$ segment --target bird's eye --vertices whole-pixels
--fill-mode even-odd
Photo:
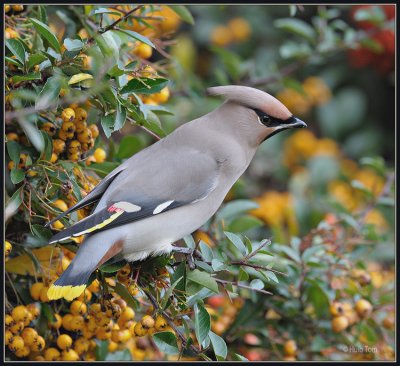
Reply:
[[[266,123],[270,122],[270,117],[268,115],[264,115],[263,117],[262,115],[262,123],[264,124],[268,124]]]

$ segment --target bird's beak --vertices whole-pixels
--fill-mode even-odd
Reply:
[[[288,128],[307,128],[307,124],[305,122],[294,116],[293,116],[281,127]]]

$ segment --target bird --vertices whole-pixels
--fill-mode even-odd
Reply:
[[[56,234],[50,239],[49,244],[84,235],[84,239],[71,263],[61,275],[50,287],[47,294],[50,300],[63,298],[71,302],[83,292],[92,273],[103,264],[113,258],[122,258],[129,262],[140,261],[150,256],[156,256],[170,253],[177,248],[174,243],[198,229],[215,214],[230,189],[247,168],[261,143],[278,133],[287,129],[307,127],[306,123],[296,117],[277,99],[266,92],[252,87],[237,85],[212,86],[206,90],[209,96],[223,97],[224,103],[209,113],[180,126],[170,134],[132,156],[107,175],[95,188],[80,201],[47,224],[47,226],[71,212],[96,202],[96,206],[90,215]]]

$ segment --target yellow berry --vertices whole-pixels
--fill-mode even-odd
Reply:
[[[8,39],[19,38],[19,35],[17,31],[16,30],[9,27],[8,26],[5,30],[5,38]]]
[[[7,141],[17,141],[19,140],[19,136],[15,133],[10,132],[12,133],[7,133],[6,136]]]
[[[5,241],[5,254],[6,256],[10,254],[12,250],[12,245],[9,241]]]
[[[76,351],[72,349],[67,349],[69,350],[63,350],[61,354],[61,358],[59,358],[63,361],[77,361],[79,360],[79,356]]]
[[[42,125],[41,130],[47,132],[48,135],[53,136],[54,136],[56,132],[56,128],[54,124],[50,122],[47,122]]]
[[[54,319],[53,320],[48,322],[48,326],[53,329],[57,329],[56,330],[60,328],[62,324],[62,318],[59,314],[55,313],[54,315]]]
[[[154,100],[158,103],[164,103],[168,101],[170,94],[169,88],[168,87],[164,87],[161,91],[152,95],[153,100]]]
[[[51,225],[52,227],[53,228],[57,230],[60,230],[64,228],[64,225],[60,222],[62,221],[58,220],[56,221]]]
[[[96,337],[101,340],[106,340],[111,338],[111,331],[108,331],[103,328],[98,328],[95,333]]]
[[[72,122],[64,122],[61,127],[62,131],[64,131],[68,134],[74,133],[76,129],[76,127],[74,123]]]
[[[14,161],[10,161],[8,164],[8,169],[11,170],[15,167],[15,165]]]
[[[30,347],[32,351],[37,352],[39,352],[43,350],[44,349],[46,344],[44,338],[40,336],[39,335],[35,343]]]
[[[71,141],[68,148],[68,152],[71,154],[78,153],[80,153],[81,149],[81,144],[78,140],[75,140]]]
[[[336,316],[343,315],[344,311],[345,311],[342,303],[338,302],[335,302],[330,305],[330,313],[334,316]]]
[[[64,143],[66,142],[60,139],[54,139],[53,142],[53,152],[57,154],[58,154],[62,153],[65,149],[66,144]]]
[[[144,77],[151,77],[149,78],[156,76],[156,71],[149,65],[147,65],[142,69],[141,74]]]
[[[24,346],[24,342],[22,337],[20,336],[14,336],[10,343],[8,344],[8,348],[13,352],[17,351],[18,349],[22,349]]]
[[[168,324],[167,323],[167,322],[163,316],[159,315],[156,317],[155,324],[155,329],[158,331],[164,331]]]
[[[336,333],[338,333],[344,330],[348,327],[349,323],[348,319],[344,316],[340,316],[333,318],[332,321],[331,320],[332,330]]]
[[[22,331],[21,335],[24,341],[24,344],[28,346],[30,346],[34,344],[37,340],[39,336],[36,330],[32,328],[26,328]]]
[[[72,122],[75,118],[75,113],[74,109],[70,108],[67,108],[63,110],[61,114],[61,117],[64,122]]]
[[[23,348],[19,349],[15,352],[16,357],[20,358],[24,358],[28,356],[29,356],[31,350],[30,349],[26,344]]]
[[[30,288],[30,294],[33,300],[38,301],[40,297],[40,292],[44,285],[42,282],[36,282],[38,283],[34,283]]]
[[[15,320],[13,318],[10,314],[6,314],[4,322],[6,327],[9,327],[15,324]]]
[[[13,334],[17,334],[21,332],[24,328],[24,325],[25,327],[24,321],[19,321],[10,326],[9,329]]]
[[[93,139],[91,130],[89,128],[85,128],[85,129],[78,133],[77,135],[77,139],[82,143],[88,143]]]
[[[369,317],[372,312],[372,306],[370,302],[364,299],[361,299],[355,303],[355,309],[357,313],[361,318],[365,318]]]
[[[4,7],[5,13],[7,13],[11,10],[11,6],[9,5],[5,5]]]
[[[59,350],[53,347],[52,347],[45,350],[44,357],[46,361],[57,361],[60,359],[60,355],[61,355]]]
[[[251,28],[249,24],[245,19],[241,18],[237,17],[239,18],[234,18],[229,21],[228,23],[228,27],[230,30],[235,41],[244,41],[248,39],[251,33]]]
[[[86,288],[84,291],[77,299],[78,300],[86,302],[90,302],[90,301],[92,297],[92,292],[88,289]]]
[[[18,305],[20,306],[17,306],[12,310],[11,315],[15,322],[23,321],[29,316],[28,312],[29,313],[26,307],[22,305]]]
[[[73,315],[73,317],[71,320],[70,327],[71,331],[79,331],[83,329],[84,327],[84,318],[80,315]]]
[[[144,336],[148,333],[148,329],[144,328],[141,322],[139,322],[135,324],[134,328],[134,332],[136,336],[140,337]]]
[[[62,334],[58,336],[57,341],[57,345],[61,350],[65,350],[70,348],[72,345],[72,338],[67,334]]]
[[[75,109],[75,117],[74,122],[81,122],[86,120],[87,118],[87,111],[84,109],[79,107]]]
[[[89,350],[90,342],[89,340],[84,337],[79,337],[74,343],[74,350],[80,355]]]
[[[10,330],[6,330],[5,333],[4,339],[5,345],[8,345],[12,341],[14,336],[12,332]]]
[[[49,287],[48,286],[44,286],[41,290],[40,293],[40,297],[39,297],[41,302],[48,302],[51,300],[48,297],[47,293],[49,289]]]
[[[57,207],[60,210],[64,212],[68,210],[68,206],[65,201],[61,200],[62,199],[57,199],[53,204],[53,206]]]
[[[149,329],[154,327],[155,323],[154,319],[149,315],[145,315],[141,320],[140,322],[145,329]]]
[[[212,30],[211,37],[211,42],[216,45],[222,47],[226,46],[230,43],[231,43],[233,39],[232,37],[232,33],[230,29],[226,27],[221,25],[216,27]]]
[[[290,356],[295,356],[297,352],[297,345],[295,341],[293,340],[289,340],[284,343],[284,351],[285,355]]]
[[[58,137],[62,140],[66,141],[72,139],[74,137],[74,133],[69,133],[63,130],[59,130],[58,135]]]
[[[115,342],[111,340],[108,344],[108,352],[113,353],[111,352],[115,352],[118,348],[118,343]]]
[[[135,314],[134,310],[130,307],[126,306],[122,311],[119,319],[121,319],[121,321],[126,322],[133,319],[135,315]]]
[[[80,121],[76,122],[76,130],[75,130],[77,134],[78,134],[84,131],[87,127],[87,123],[84,121]]]
[[[51,163],[55,163],[58,159],[58,156],[54,151],[51,156],[50,161]]]
[[[24,10],[24,6],[22,5],[12,5],[12,9],[15,11],[22,11]]]
[[[89,129],[91,130],[93,138],[97,138],[99,135],[99,130],[97,126],[98,125],[92,124],[90,126],[89,124]]]
[[[72,161],[77,162],[80,158],[81,155],[80,152],[75,152],[77,153],[68,153],[68,159]]]
[[[36,319],[40,314],[40,310],[36,304],[32,303],[30,305],[29,303],[26,307],[28,311],[32,316],[32,319]]]
[[[100,163],[105,161],[106,157],[106,152],[101,148],[97,148],[94,152],[94,154],[93,155],[96,160],[97,163]]]
[[[389,316],[388,314],[383,320],[382,325],[383,323],[384,328],[389,329],[389,330],[394,328],[395,322],[393,316]]]
[[[152,47],[144,43],[141,43],[135,47],[133,51],[135,55],[136,55],[141,58],[146,59],[150,58],[152,55]]]
[[[88,287],[88,288],[91,292],[95,293],[99,292],[100,288],[100,285],[98,280],[96,278]]]

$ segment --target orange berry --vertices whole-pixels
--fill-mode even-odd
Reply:
[[[101,148],[97,148],[94,152],[94,155],[93,155],[96,160],[97,163],[101,163],[105,161],[106,157],[107,156],[105,151]]]
[[[61,358],[59,358],[63,361],[77,361],[79,360],[79,356],[77,352],[73,349],[69,349],[67,350],[63,350],[61,354]]]
[[[361,299],[355,303],[355,309],[358,315],[362,318],[368,318],[372,312],[373,309],[371,303],[368,301],[364,299]]]
[[[297,352],[297,345],[295,341],[293,340],[289,340],[284,343],[284,351],[285,355],[290,356],[295,356]]]
[[[64,122],[61,127],[62,131],[64,131],[68,134],[71,134],[75,132],[76,128],[75,124],[72,122]]]
[[[47,293],[49,289],[49,287],[47,286],[45,286],[41,289],[40,294],[40,301],[43,302],[48,302],[51,300],[48,297]]]
[[[158,331],[163,331],[168,326],[167,322],[163,316],[159,315],[156,318],[155,325],[155,329]]]
[[[40,297],[40,292],[44,285],[42,282],[36,282],[38,283],[34,283],[30,288],[30,294],[33,300],[38,301]]]
[[[65,201],[61,200],[62,199],[57,199],[53,204],[53,206],[57,207],[60,210],[64,212],[68,210],[68,206]]]
[[[134,327],[134,334],[139,337],[145,336],[148,333],[148,329],[144,328],[141,322],[137,322]]]
[[[141,43],[135,47],[133,51],[134,54],[139,57],[145,59],[147,59],[151,57],[153,52],[152,47],[144,43]]]
[[[66,108],[62,111],[61,116],[62,120],[65,122],[72,122],[75,118],[75,113],[74,109],[70,108]]]
[[[60,139],[54,139],[53,142],[53,152],[57,154],[58,154],[62,153],[65,149],[66,144],[64,143],[66,142]]]
[[[44,349],[46,344],[44,338],[40,336],[39,335],[35,343],[30,347],[32,351],[36,352],[40,352],[41,351]]]
[[[12,310],[11,315],[15,322],[24,321],[25,321],[27,317],[28,319],[29,313],[26,307],[22,305],[18,305],[20,306],[17,306]]]
[[[55,313],[54,315],[54,319],[53,320],[48,322],[48,326],[53,329],[59,329],[62,325],[62,318],[59,314]]]
[[[348,327],[349,323],[348,319],[344,316],[340,316],[333,318],[332,321],[331,320],[332,330],[336,333],[338,333],[344,330]]]
[[[30,346],[37,341],[39,336],[36,330],[32,328],[26,328],[22,331],[21,335],[24,341],[24,344],[28,346]]]
[[[149,329],[154,327],[155,323],[154,319],[149,315],[145,315],[141,320],[140,322],[145,329]]]
[[[87,111],[85,109],[81,108],[76,108],[75,111],[75,117],[74,122],[81,122],[86,120],[87,118]]]
[[[42,125],[41,130],[47,132],[48,135],[50,136],[54,136],[56,132],[56,128],[54,124],[50,122],[47,122]]]
[[[98,125],[92,124],[87,127],[91,130],[92,134],[93,139],[94,138],[97,138],[99,135],[99,130],[97,126]]]
[[[73,342],[71,337],[67,334],[62,334],[60,335],[59,335],[56,342],[58,347],[62,350],[64,350],[69,349],[72,345]]]
[[[61,358],[60,357],[61,354],[59,350],[53,347],[49,347],[51,348],[46,349],[44,355],[44,359],[47,361],[57,361]]]
[[[14,336],[10,343],[8,345],[8,349],[9,347],[10,351],[14,352],[18,350],[23,348],[24,346],[24,342],[22,337],[20,336]]]
[[[19,136],[15,133],[14,133],[10,132],[12,133],[7,133],[6,136],[7,141],[19,141]]]

